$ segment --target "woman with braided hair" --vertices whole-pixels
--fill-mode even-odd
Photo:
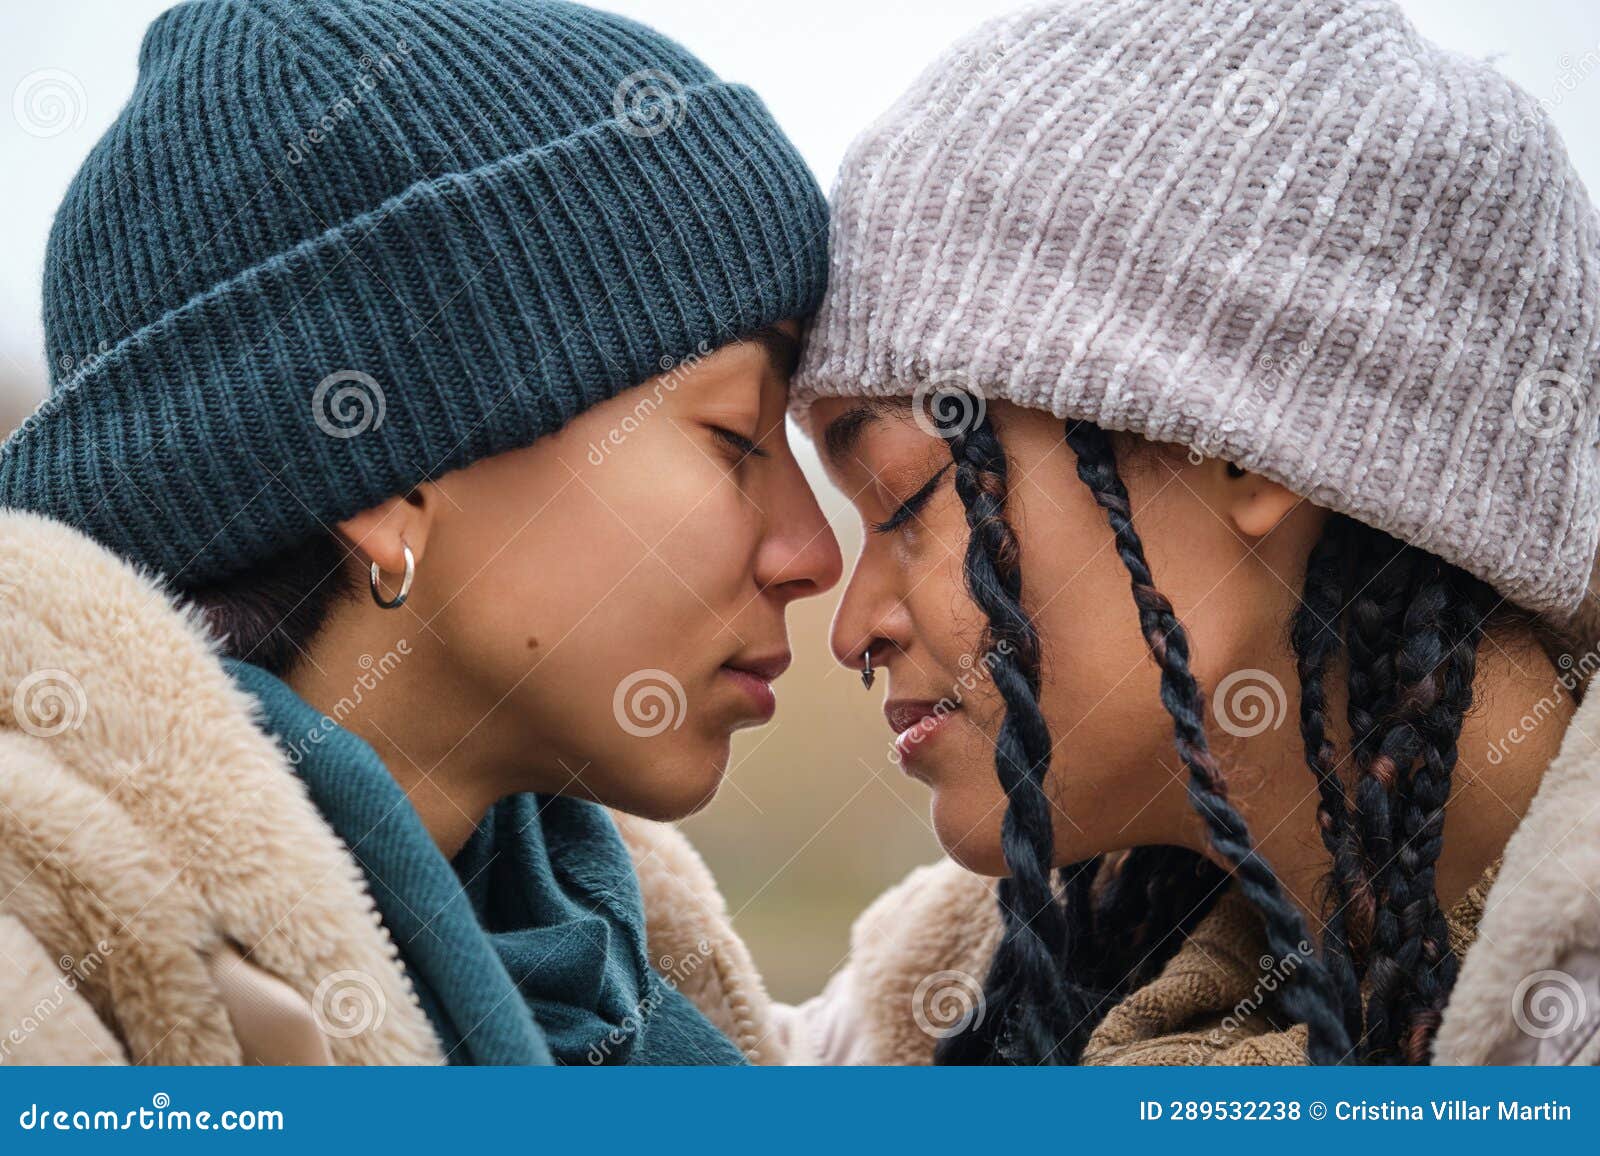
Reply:
[[[885,679],[895,761],[932,790],[932,826],[950,859],[894,888],[857,923],[849,965],[790,1023],[801,1054],[836,1062],[1047,1063],[1395,1063],[1595,1060],[1600,967],[1600,757],[1583,682],[1600,661],[1584,599],[1600,526],[1596,367],[1600,343],[1600,223],[1546,116],[1489,66],[1440,52],[1387,3],[1110,2],[1038,5],[986,26],[958,45],[852,147],[835,190],[830,286],[809,338],[792,402],[868,529],[831,640],[839,661]],[[1529,1031],[1530,977],[1562,975],[1580,1014]]]

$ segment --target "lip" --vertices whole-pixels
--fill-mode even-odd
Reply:
[[[792,662],[792,655],[785,650],[768,656],[731,660],[724,664],[724,668],[732,671],[746,673],[769,683],[775,681],[788,669]]]
[[[740,659],[724,664],[719,670],[746,695],[751,707],[750,717],[758,723],[765,723],[773,717],[776,709],[776,698],[772,683],[786,671],[793,659],[787,652],[762,658]]]
[[[961,707],[941,709],[939,703],[923,700],[891,700],[884,705],[884,713],[889,725],[896,733],[894,746],[904,766],[925,756],[933,739],[944,730],[952,714]]]

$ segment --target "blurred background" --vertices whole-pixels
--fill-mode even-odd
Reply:
[[[800,604],[789,615],[796,665],[779,685],[779,718],[765,730],[740,734],[727,787],[709,809],[685,825],[722,883],[738,924],[779,998],[798,999],[814,993],[844,958],[850,921],[883,887],[939,853],[926,816],[926,793],[893,766],[877,696],[864,693],[857,675],[834,666],[825,644],[832,597]],[[0,20],[0,82],[11,99],[11,112],[0,119],[0,228],[0,434],[19,422],[43,397],[46,386],[39,298],[41,260],[51,216],[75,169],[132,89],[140,34],[167,0],[58,0],[49,4],[8,3]],[[806,4],[728,4],[726,0],[603,0],[597,5],[646,21],[682,41],[722,75],[757,87],[827,188],[853,134],[891,102],[950,41],[990,16],[1018,6],[1003,0],[811,0]],[[1402,0],[1423,34],[1448,48],[1488,59],[1543,101],[1591,188],[1600,193],[1600,6],[1578,0]],[[856,519],[802,446],[804,458],[849,560],[860,542]]]

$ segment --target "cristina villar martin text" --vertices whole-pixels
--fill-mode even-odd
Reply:
[[[1527,1103],[1516,1101],[1475,1102],[1462,1099],[1429,1101],[1427,1105],[1403,1103],[1391,1100],[1377,1101],[1338,1101],[1333,1104],[1331,1114],[1335,1120],[1366,1120],[1507,1121],[1566,1121],[1572,1119],[1570,1106],[1553,1100],[1540,1103]]]

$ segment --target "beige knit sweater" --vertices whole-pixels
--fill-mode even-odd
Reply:
[[[955,1018],[976,1009],[983,977],[1000,933],[992,892],[993,881],[970,874],[949,860],[917,870],[883,895],[859,919],[853,931],[851,960],[818,998],[784,1013],[783,1028],[791,1063],[864,1064],[929,1064],[940,1033]],[[1156,979],[1117,1004],[1093,1033],[1082,1056],[1085,1065],[1293,1065],[1306,1063],[1304,1025],[1284,1029],[1265,1010],[1287,973],[1270,956],[1261,922],[1245,898],[1230,889],[1219,900]],[[1448,914],[1453,949],[1461,956],[1472,943],[1499,866],[1497,862]]]

